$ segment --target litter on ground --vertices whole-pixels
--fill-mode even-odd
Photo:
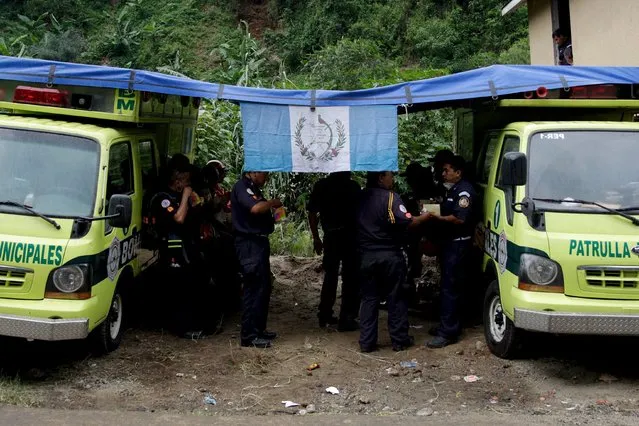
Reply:
[[[468,383],[471,383],[476,382],[481,378],[475,375],[467,375],[469,376],[464,376],[464,381]]]

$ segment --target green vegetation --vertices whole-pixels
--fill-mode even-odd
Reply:
[[[213,0],[55,0],[6,0],[0,3],[0,54],[148,69],[228,84],[284,88],[358,89],[432,77],[497,63],[528,63],[528,49],[526,12],[523,8],[505,18],[500,15],[503,0]],[[231,168],[226,184],[231,185],[242,169],[242,132],[238,107],[224,102],[205,103],[202,122],[197,132],[198,144],[195,161],[202,163],[211,158],[221,158]],[[449,146],[452,136],[451,111],[439,110],[399,116],[400,168],[414,160],[425,162],[436,150]],[[283,227],[280,242],[297,253],[309,253],[309,239],[302,221],[305,203],[312,185],[319,177],[311,175],[274,174],[269,185],[269,192],[282,198],[293,214]]]
[[[22,382],[18,376],[13,377],[0,377],[0,404],[14,405],[26,407],[37,407],[39,404],[40,395],[29,385]]]
[[[309,227],[303,216],[296,220],[290,217],[284,222],[280,224],[276,224],[275,231],[270,237],[271,251],[272,255],[289,255],[301,257],[306,257],[313,256],[313,242]]]

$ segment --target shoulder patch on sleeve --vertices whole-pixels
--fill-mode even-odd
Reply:
[[[399,210],[403,213],[407,213],[407,211],[406,207],[402,204],[399,205]]]
[[[470,198],[467,196],[463,196],[459,199],[458,203],[459,207],[464,208],[468,208],[470,204]]]
[[[463,192],[459,193],[460,198],[461,197],[463,196],[470,197],[470,193],[466,191],[461,191]]]
[[[170,205],[171,204],[169,200],[167,199],[163,199],[161,202],[161,207],[164,208],[168,208]]]
[[[247,188],[246,191],[249,195],[253,196],[254,194],[254,193],[251,188]]]

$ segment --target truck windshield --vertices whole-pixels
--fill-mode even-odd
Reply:
[[[553,131],[536,133],[531,137],[529,149],[529,163],[528,196],[537,199],[553,199],[564,202],[552,204],[541,202],[537,205],[543,209],[563,210],[595,210],[602,211],[601,207],[571,202],[573,200],[589,200],[613,209],[639,210],[639,132],[625,131]]]
[[[99,144],[91,139],[73,136],[35,131],[0,128],[0,201],[13,202],[30,207],[34,211],[47,216],[60,217],[90,216],[93,212],[97,181],[99,156]],[[0,206],[0,212],[5,213],[25,214],[24,210],[6,203]]]

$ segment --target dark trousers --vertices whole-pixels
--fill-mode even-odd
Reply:
[[[470,239],[465,241],[448,241],[443,244],[441,258],[441,286],[440,290],[441,304],[440,324],[439,331],[440,336],[450,339],[456,339],[461,333],[461,321],[460,308],[461,294],[465,284],[466,275],[466,271],[469,267],[468,257],[472,242]]]
[[[361,298],[360,319],[360,348],[372,348],[377,345],[378,331],[378,308],[380,300],[386,300],[388,307],[388,328],[393,345],[402,345],[409,341],[408,331],[409,327],[408,318],[408,308],[406,298],[407,272],[406,261],[401,251],[362,251],[360,255]]]
[[[408,279],[411,280],[421,278],[422,268],[422,264],[421,235],[411,235],[407,244],[406,248],[406,252],[408,259]]]
[[[213,287],[210,273],[203,263],[194,247],[189,245],[183,249],[161,250],[160,256],[162,280],[166,282],[179,284],[179,291],[170,299],[169,304],[172,314],[170,327],[176,334],[181,335],[193,331],[209,331],[213,329],[216,317],[216,309],[210,302],[215,300],[213,296]]]
[[[241,332],[241,339],[248,342],[258,337],[261,332],[265,332],[272,286],[270,271],[270,245],[267,237],[237,235],[235,239],[235,248],[240,265],[240,269],[243,276],[243,306]]]
[[[319,311],[318,316],[324,319],[330,319],[333,315],[333,309],[336,299],[340,262],[342,266],[342,297],[340,311],[340,321],[357,318],[359,308],[359,291],[357,279],[357,265],[356,260],[357,252],[355,248],[355,238],[353,234],[341,230],[324,233],[324,254],[323,259],[324,279],[320,297]]]
[[[198,279],[196,272],[190,265],[186,265],[179,268],[171,267],[167,267],[165,277],[171,282],[175,282],[180,283],[180,288],[172,302],[174,304],[173,319],[171,327],[176,334],[182,335],[190,331],[202,330],[203,321],[203,307],[201,302],[203,299],[200,288],[202,283]]]
[[[220,303],[220,313],[231,313],[239,310],[241,299],[241,281],[239,278],[240,269],[234,245],[234,238],[232,234],[224,232],[219,232],[207,245],[207,261],[210,269],[212,268],[214,277],[216,282],[216,295]]]
[[[417,305],[419,298],[417,293],[417,289],[415,281],[421,278],[422,270],[422,258],[421,235],[410,235],[409,239],[405,247],[405,251],[408,263],[407,282],[407,295],[406,297],[410,305]]]

